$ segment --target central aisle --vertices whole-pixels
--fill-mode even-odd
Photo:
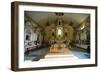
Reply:
[[[51,52],[46,55],[45,58],[39,60],[42,61],[50,61],[55,60],[55,61],[68,60],[66,61],[75,60],[79,58],[75,56],[68,48],[64,48],[64,52],[55,53],[51,53]],[[63,48],[62,47],[62,49],[63,49]],[[66,49],[66,50],[65,51],[65,49]]]

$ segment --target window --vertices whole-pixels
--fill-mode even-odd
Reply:
[[[58,29],[58,35],[60,38],[62,34],[62,30],[60,29]]]

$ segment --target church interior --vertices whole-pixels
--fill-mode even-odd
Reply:
[[[54,61],[61,60],[70,60],[85,59],[89,59],[90,57],[90,15],[88,14],[76,13],[72,13],[54,12],[48,12],[30,11],[24,11],[24,61],[51,61],[56,60]]]

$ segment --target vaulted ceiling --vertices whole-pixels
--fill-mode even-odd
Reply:
[[[49,22],[49,24],[54,24],[58,17],[55,13],[56,12],[43,12],[29,11],[25,11],[25,15],[29,16],[33,21],[40,25],[46,27],[44,26],[48,23],[46,22]],[[68,24],[72,23],[73,28],[74,27],[78,27],[76,26],[80,25],[80,23],[82,23],[88,16],[89,18],[89,14],[85,14],[75,13],[64,13],[63,17],[62,15],[61,17],[64,22],[64,24]]]

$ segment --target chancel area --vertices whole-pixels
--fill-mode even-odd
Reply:
[[[56,61],[61,60],[65,60],[67,61],[81,59],[89,59],[90,57],[90,15],[88,14],[76,13],[72,13],[54,12],[48,12],[30,11],[25,11],[24,14],[24,60],[27,61],[51,61],[55,60]]]

